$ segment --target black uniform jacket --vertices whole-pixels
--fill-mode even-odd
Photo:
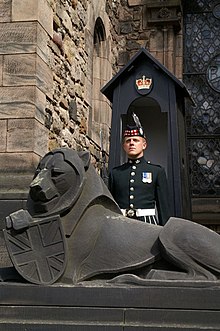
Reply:
[[[160,225],[164,225],[170,216],[168,194],[168,188],[165,170],[160,166],[149,163],[142,157],[136,160],[130,160],[126,163],[113,169],[109,176],[109,189],[121,209],[151,209],[155,208],[155,203],[157,208],[159,223]]]

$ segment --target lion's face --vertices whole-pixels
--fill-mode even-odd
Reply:
[[[73,162],[66,160],[64,154],[60,151],[55,153],[49,153],[42,159],[37,168],[33,181],[31,181],[28,202],[28,206],[29,212],[33,215],[59,213],[67,209],[78,195],[83,177],[81,171],[84,170],[83,164],[79,171],[79,167],[75,167]],[[74,157],[77,158],[77,163],[79,163],[79,158],[77,152]]]

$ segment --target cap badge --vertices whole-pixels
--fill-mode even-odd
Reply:
[[[142,182],[145,183],[152,183],[152,173],[150,172],[143,172],[142,175]]]

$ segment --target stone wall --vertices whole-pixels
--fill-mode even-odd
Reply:
[[[131,57],[138,51],[140,47],[144,47],[174,74],[177,78],[182,79],[182,63],[183,59],[182,34],[182,17],[181,0],[164,1],[154,0],[156,1],[144,0],[116,0],[112,1],[107,1],[108,4],[112,3],[112,7],[107,6],[107,10],[114,28],[112,35],[114,41],[117,46],[117,51],[118,57],[117,66],[120,67],[124,66]]]
[[[0,160],[0,206],[1,212],[8,209],[8,203],[11,202],[11,206],[16,209],[18,206],[22,206],[27,194],[28,187],[39,159],[48,149],[48,133],[45,127],[45,112],[46,98],[52,96],[53,84],[53,74],[49,66],[47,40],[52,37],[53,30],[52,15],[52,11],[47,1],[43,0],[26,0],[22,1],[16,0],[5,0],[0,2],[0,71],[1,75],[0,82],[0,119],[1,135]]]
[[[0,2],[0,125],[1,129],[0,162],[0,205],[2,212],[0,217],[15,209],[22,208],[25,203],[30,182],[33,176],[34,170],[39,160],[47,151],[60,146],[68,146],[77,150],[88,149],[92,155],[92,161],[99,172],[103,164],[103,154],[107,160],[109,140],[111,109],[109,104],[99,90],[94,93],[94,89],[101,88],[112,76],[112,62],[110,26],[110,22],[105,10],[105,1],[87,0],[82,1],[72,0],[5,0]],[[94,54],[94,31],[97,18],[101,20],[105,29],[105,45],[108,52],[98,54],[99,61],[95,61]],[[94,63],[104,64],[103,76],[99,73],[94,80]],[[101,142],[99,135],[93,135],[95,127],[101,128],[101,136],[105,138]],[[96,114],[102,110],[102,116],[97,119],[94,113],[96,107]]]
[[[77,150],[86,149],[91,152],[92,160],[98,172],[102,172],[104,161],[108,161],[110,127],[111,125],[111,104],[99,91],[112,77],[141,47],[145,47],[172,72],[181,78],[182,72],[182,46],[180,4],[178,0],[167,1],[166,11],[160,1],[136,0],[11,0],[0,1],[0,42],[0,122],[2,142],[0,149],[0,178],[2,184],[0,190],[0,201],[19,199],[23,204],[28,192],[28,187],[39,159],[49,150],[62,146],[67,146]]]
[[[98,127],[103,124],[103,120],[95,121],[91,114],[96,106],[94,98],[94,89],[98,100],[104,99],[99,90],[112,76],[112,72],[110,64],[111,53],[105,55],[105,65],[103,69],[107,66],[108,69],[104,79],[96,84],[94,79],[94,73],[98,71],[93,68],[94,46],[93,42],[95,22],[98,17],[102,20],[106,29],[106,39],[109,40],[110,31],[108,18],[105,12],[105,1],[61,1],[49,0],[50,5],[53,10],[53,36],[49,43],[49,59],[50,67],[53,73],[53,96],[47,98],[46,115],[46,126],[49,131],[49,149],[60,146],[68,146],[77,150],[86,149],[90,150],[93,158],[93,162],[99,169],[101,154],[101,143],[97,137],[93,137],[93,130],[91,128],[97,122]],[[111,110],[109,105],[105,99],[105,111],[109,114],[104,132],[105,141],[109,142],[109,134],[111,114]],[[108,154],[108,144],[104,143],[104,149]]]

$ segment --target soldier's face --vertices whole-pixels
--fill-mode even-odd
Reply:
[[[126,153],[129,158],[134,159],[142,157],[144,155],[144,151],[147,147],[147,143],[145,139],[141,137],[137,136],[130,136],[124,138],[123,147]]]

